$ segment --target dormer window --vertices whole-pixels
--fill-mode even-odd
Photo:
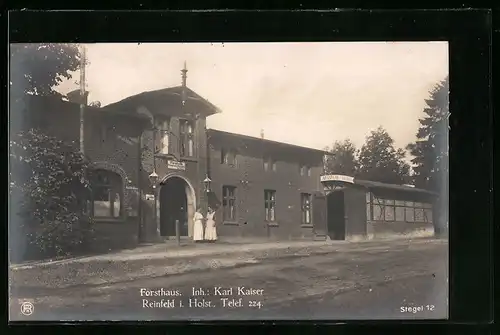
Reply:
[[[180,120],[180,152],[182,157],[194,157],[194,126],[192,121],[186,120]]]

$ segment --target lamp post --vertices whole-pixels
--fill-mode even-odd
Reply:
[[[153,214],[154,222],[157,226],[157,189],[158,175],[154,169],[153,171],[148,177],[153,189],[154,201],[154,212]]]
[[[211,180],[207,174],[205,178],[203,181],[204,190],[206,195],[206,203],[205,201],[206,208],[204,208],[205,212],[208,212],[209,202],[209,193],[211,190],[210,191]]]

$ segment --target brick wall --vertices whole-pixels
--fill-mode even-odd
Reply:
[[[222,222],[222,209],[217,212],[216,219],[218,226],[218,233],[222,236],[231,236],[248,237],[252,236],[282,239],[306,237],[312,237],[312,226],[302,226],[301,221],[301,193],[312,193],[320,189],[319,177],[322,171],[322,155],[302,152],[295,150],[284,151],[275,149],[271,155],[272,145],[264,141],[260,144],[243,140],[235,136],[227,136],[221,137],[209,130],[210,170],[212,182],[212,190],[221,202],[223,185],[236,187],[236,212],[237,220],[233,222]],[[276,190],[276,225],[268,225],[265,220],[264,189]],[[237,163],[235,168],[221,163],[221,150],[237,149]],[[276,162],[276,171],[264,171],[263,164],[263,157],[270,155]],[[301,176],[299,172],[300,163],[306,163],[311,166],[311,176]]]

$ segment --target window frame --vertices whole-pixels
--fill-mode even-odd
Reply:
[[[269,189],[265,189],[264,192],[264,217],[266,222],[270,224],[275,223],[276,223],[277,219],[276,210],[276,190]],[[273,217],[271,220],[269,213],[271,208],[273,211]]]
[[[222,188],[222,205],[223,209],[222,214],[222,221],[225,222],[233,222],[231,223],[237,222],[237,187],[232,185],[223,185]],[[233,213],[234,217],[230,217],[228,218],[226,214],[226,207],[227,209],[230,213],[231,208],[230,204],[232,200],[233,204]],[[231,196],[231,192],[232,190],[232,194]],[[227,193],[225,192],[228,191]]]
[[[270,156],[264,156],[263,159],[263,170],[266,172],[277,172],[277,161],[275,160]]]
[[[171,144],[170,123],[171,119],[167,118],[156,119],[155,122],[156,133],[160,135],[157,138],[157,143],[155,143],[155,147],[157,144],[159,147],[155,152],[155,154],[160,155],[167,155],[171,153]],[[165,138],[167,143],[165,147]]]
[[[308,193],[300,193],[301,209],[301,225],[304,226],[312,226],[312,194]],[[307,217],[309,218],[309,222],[307,222]],[[309,214],[308,216],[306,215]]]
[[[181,157],[190,158],[196,158],[195,136],[195,122],[191,120],[185,119],[179,119],[179,153]],[[191,153],[189,153],[189,148],[193,149]],[[191,132],[188,131],[189,127],[191,127]]]
[[[90,211],[91,217],[97,221],[121,221],[124,217],[125,212],[124,203],[124,194],[122,177],[116,172],[104,169],[96,169],[92,171],[91,188],[91,205]],[[108,215],[96,215],[95,210],[96,201],[104,202],[109,204],[109,211]],[[96,200],[96,189],[101,188],[106,189],[108,200],[105,201],[101,200]],[[108,182],[98,181],[99,174],[107,179]],[[118,213],[115,212],[116,210],[115,206],[117,197],[119,205],[118,208]],[[112,182],[114,178],[116,182]]]
[[[367,220],[381,222],[394,222],[417,223],[424,223],[431,224],[433,223],[432,212],[432,203],[426,202],[399,200],[383,197],[377,197],[371,192],[367,192],[366,202]],[[422,214],[417,221],[416,211],[419,210],[419,215]],[[431,213],[431,217],[427,216],[429,211]],[[396,214],[398,213],[403,214],[402,216]],[[370,194],[369,199],[368,198],[368,193]],[[379,213],[374,212],[380,210]],[[399,218],[404,220],[396,220]],[[403,212],[401,213],[400,212],[402,208]],[[388,215],[388,213],[394,215]]]
[[[237,159],[237,151],[234,149],[228,149],[222,148],[221,151],[221,164],[226,165],[230,167],[236,168],[238,160]],[[231,160],[229,159],[232,158]]]

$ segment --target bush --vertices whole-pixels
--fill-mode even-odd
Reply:
[[[46,134],[39,130],[32,129],[11,136],[10,147],[10,182],[11,204],[16,210],[11,211],[10,229],[11,233],[9,240],[16,243],[10,245],[12,251],[21,251],[16,249],[23,248],[24,252],[23,258],[41,258],[70,255],[81,251],[93,237],[92,222],[88,212],[90,189],[87,176],[88,162],[78,150],[73,143],[68,143]],[[13,220],[15,215],[18,220]]]

